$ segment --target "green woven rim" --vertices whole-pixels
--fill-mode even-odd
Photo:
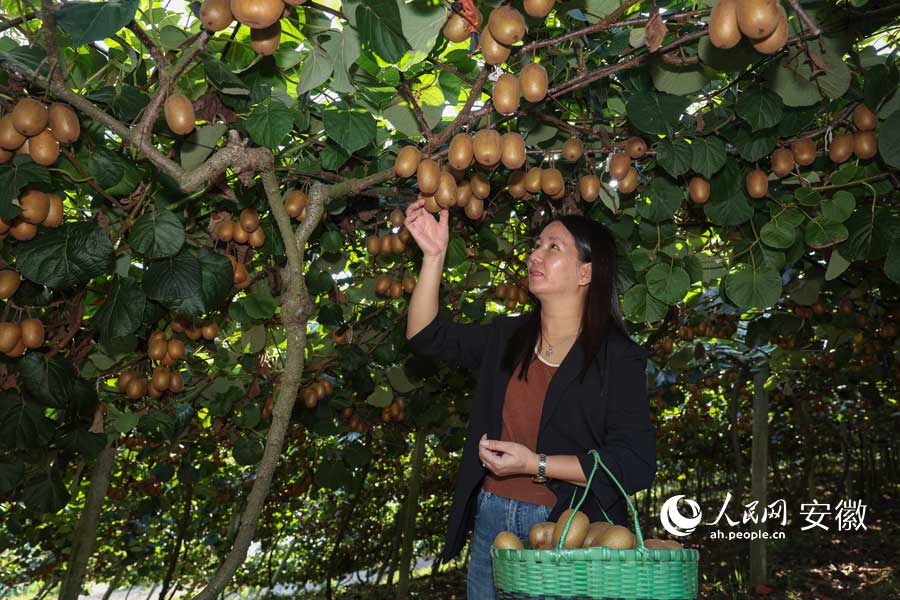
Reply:
[[[557,547],[549,550],[515,550],[491,548],[494,584],[499,598],[507,600],[523,600],[536,597],[547,599],[560,598],[610,598],[664,600],[680,600],[696,598],[698,591],[698,573],[699,553],[696,549],[664,550],[649,549],[645,546],[636,510],[627,494],[618,481],[605,465],[596,450],[590,450],[595,462],[583,493],[574,509],[580,509],[590,490],[590,486],[599,465],[608,474],[625,498],[634,520],[636,548],[631,550],[614,550],[604,547],[565,549],[563,544],[575,515],[575,510],[568,519]]]

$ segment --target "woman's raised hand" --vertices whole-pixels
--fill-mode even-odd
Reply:
[[[417,200],[409,205],[406,209],[405,224],[425,256],[438,256],[446,253],[449,241],[449,210],[443,207],[440,212],[440,219],[436,220],[425,208],[425,201],[420,193]]]

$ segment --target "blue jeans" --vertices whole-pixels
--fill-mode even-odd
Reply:
[[[527,540],[531,528],[534,524],[547,521],[553,507],[551,507],[505,498],[482,490],[478,494],[474,528],[472,535],[472,546],[467,575],[467,600],[495,600],[496,596],[494,587],[490,551],[493,541],[497,534],[503,531],[511,531],[524,541]]]

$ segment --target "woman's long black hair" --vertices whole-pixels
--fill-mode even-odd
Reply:
[[[604,225],[581,215],[569,214],[557,216],[548,222],[559,221],[567,228],[574,238],[580,261],[591,263],[592,273],[582,315],[582,329],[575,343],[581,345],[585,359],[578,378],[582,383],[589,367],[599,352],[605,339],[614,329],[628,336],[619,301],[617,246],[612,232]],[[533,308],[511,337],[505,350],[502,364],[506,370],[512,370],[516,365],[520,366],[518,378],[527,380],[527,372],[541,329],[541,302],[532,295]]]

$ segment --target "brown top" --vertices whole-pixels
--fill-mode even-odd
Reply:
[[[549,366],[540,360],[533,351],[527,380],[519,380],[517,368],[508,383],[503,406],[501,440],[519,443],[535,452],[543,404],[549,384],[558,367]],[[483,489],[496,495],[521,501],[553,507],[557,501],[556,495],[544,484],[533,483],[531,474],[520,474],[500,477],[488,472],[483,483]]]

